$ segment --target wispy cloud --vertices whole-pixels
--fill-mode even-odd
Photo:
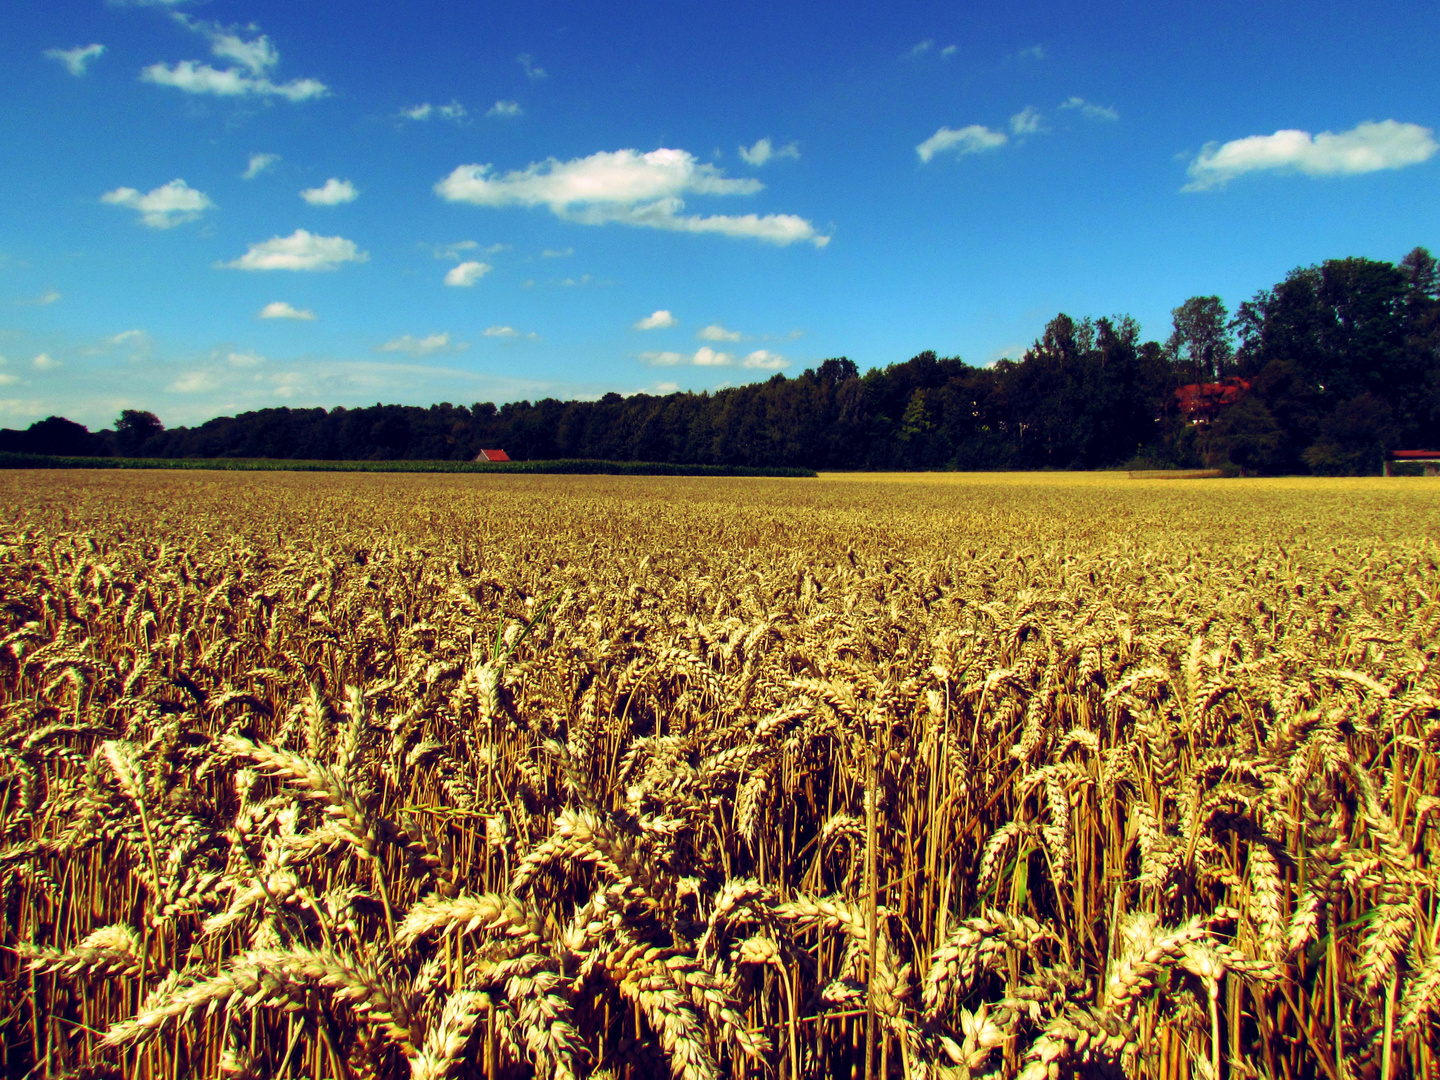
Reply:
[[[800,155],[797,144],[793,142],[778,148],[774,147],[769,137],[763,137],[750,147],[740,147],[738,152],[742,159],[756,167],[764,166],[769,160],[784,158],[799,159]]]
[[[45,50],[44,56],[57,61],[64,65],[71,76],[80,77],[85,74],[88,64],[93,60],[98,58],[106,52],[106,46],[96,43],[64,50],[55,48]]]
[[[521,53],[515,59],[522,67],[527,78],[532,81],[536,81],[546,78],[548,74],[544,68],[540,67],[534,63],[534,57],[528,53]]]
[[[678,321],[669,310],[660,309],[632,324],[635,330],[647,330],[674,327]]]
[[[1044,131],[1041,112],[1033,106],[1028,106],[1010,118],[1009,125],[1012,133],[1018,137],[1030,134],[1040,133]]]
[[[491,265],[480,261],[462,261],[446,273],[444,280],[446,286],[467,287],[472,286],[494,268]]]
[[[57,290],[51,289],[42,293],[37,296],[15,300],[17,304],[28,306],[47,306],[57,302],[63,298],[63,294]]]
[[[1113,107],[1100,105],[1090,102],[1079,96],[1071,96],[1061,103],[1060,108],[1064,110],[1079,110],[1083,116],[1089,119],[1105,121],[1119,121],[1119,112]]]
[[[200,61],[184,60],[172,65],[157,63],[144,68],[141,75],[142,80],[191,94],[227,97],[280,97],[296,103],[325,96],[330,92],[324,83],[312,78],[295,79],[285,83],[272,82],[271,73],[279,62],[279,53],[265,34],[245,38],[237,28],[228,28],[212,22],[194,19],[175,11],[171,17],[191,31],[204,37],[210,42],[212,55],[219,59],[230,61],[235,65],[220,70]],[[244,32],[254,33],[251,25]]]
[[[43,371],[53,370],[62,366],[60,362],[54,359],[47,352],[43,352],[33,357],[31,364],[36,370]]]
[[[256,315],[261,319],[279,319],[305,321],[313,321],[318,318],[313,312],[307,309],[298,309],[287,302],[275,301],[265,305]]]
[[[358,197],[358,192],[352,182],[330,177],[323,186],[302,190],[299,195],[310,205],[331,206],[352,202]]]
[[[1040,44],[1036,44],[1018,50],[1010,56],[1014,59],[1040,61],[1046,59],[1046,52],[1044,46]]]
[[[222,267],[253,271],[283,270],[300,271],[317,271],[332,270],[347,262],[364,262],[369,260],[368,252],[360,251],[354,242],[342,237],[328,237],[312,234],[303,229],[298,229],[288,237],[276,236],[267,241],[251,244],[244,255],[228,263],[218,264]]]
[[[486,115],[503,118],[513,118],[522,114],[523,110],[517,101],[509,100],[497,100],[491,108],[487,111]]]
[[[673,351],[644,351],[639,354],[641,361],[654,366],[672,366],[680,364],[685,358],[681,353]]]
[[[1181,190],[1192,192],[1217,188],[1246,173],[1273,170],[1296,172],[1311,176],[1342,176],[1403,168],[1429,160],[1440,148],[1431,129],[1391,119],[1379,122],[1365,122],[1348,131],[1336,133],[1327,131],[1313,136],[1307,131],[1290,129],[1219,143],[1208,143],[1187,168],[1190,182]]]
[[[250,156],[247,168],[241,175],[242,179],[249,180],[254,178],[270,168],[281,160],[280,155],[271,153],[257,153]]]
[[[376,347],[377,352],[403,352],[413,356],[423,356],[440,352],[457,350],[464,347],[463,343],[452,343],[448,332],[434,334],[421,338],[416,338],[408,334],[388,341]]]
[[[448,105],[435,106],[428,102],[402,109],[399,115],[403,119],[415,121],[425,121],[434,117],[458,123],[468,117],[468,110],[457,100],[453,99]]]
[[[522,332],[508,325],[494,325],[483,331],[483,336],[495,338],[524,338],[532,340],[539,340],[539,335],[534,332]]]
[[[496,243],[482,248],[480,244],[473,240],[465,240],[445,245],[435,245],[431,248],[435,258],[453,261],[461,261],[469,253],[477,253],[487,255],[493,255],[508,250],[508,245],[501,243]]]
[[[1006,144],[1009,140],[1004,132],[993,131],[984,125],[973,124],[959,129],[953,129],[943,126],[932,136],[916,146],[916,152],[922,162],[927,163],[939,153],[952,152],[959,156],[993,150]]]
[[[151,228],[165,229],[197,219],[203,211],[214,205],[204,193],[189,187],[183,179],[178,178],[143,195],[135,188],[121,187],[105,193],[101,197],[101,202],[133,209],[139,211],[142,223]]]
[[[543,249],[540,257],[548,259],[567,258],[574,255],[574,247],[567,247],[562,249]]]
[[[724,341],[732,342],[741,340],[742,336],[741,332],[729,330],[717,323],[708,325],[697,332],[697,339],[719,342]]]
[[[515,206],[545,206],[562,219],[590,225],[617,223],[676,231],[748,237],[784,246],[801,240],[822,248],[830,238],[818,233],[810,221],[791,214],[747,215],[685,215],[682,194],[715,195],[747,195],[763,189],[758,180],[725,178],[715,166],[700,163],[684,150],[660,149],[644,154],[627,149],[562,162],[553,158],[501,175],[492,175],[490,165],[461,165],[435,186],[438,194],[447,200],[492,207]]]
[[[789,365],[786,358],[764,349],[760,349],[752,352],[743,359],[743,366],[750,369],[771,370],[779,370]]]
[[[909,51],[909,56],[916,57],[923,55],[931,50],[934,45],[933,39],[924,39],[912,47]]]

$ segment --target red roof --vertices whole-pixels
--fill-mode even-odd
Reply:
[[[508,462],[511,460],[503,449],[482,449],[476,457],[475,461],[492,462]]]
[[[1250,388],[1250,381],[1236,377],[1229,377],[1217,382],[1190,384],[1180,387],[1173,393],[1181,411],[1195,421],[1209,421],[1214,419],[1222,407],[1234,404],[1243,398]]]
[[[1388,456],[1394,460],[1440,460],[1440,450],[1394,450]]]

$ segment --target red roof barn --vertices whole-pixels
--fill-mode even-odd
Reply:
[[[473,461],[478,462],[508,462],[511,460],[503,449],[482,449]]]
[[[1217,382],[1191,384],[1180,387],[1173,394],[1180,411],[1188,417],[1192,423],[1207,423],[1213,421],[1223,407],[1234,404],[1241,400],[1250,389],[1251,381],[1235,377],[1229,377]]]

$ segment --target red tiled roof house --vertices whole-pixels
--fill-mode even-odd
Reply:
[[[482,449],[473,460],[478,463],[491,462],[491,463],[508,462],[511,460],[503,449]]]

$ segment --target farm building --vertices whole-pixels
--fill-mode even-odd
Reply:
[[[491,462],[508,462],[511,460],[504,449],[482,449],[473,460],[478,463]]]
[[[1235,377],[1229,377],[1217,382],[1189,384],[1178,388],[1173,394],[1179,409],[1192,423],[1201,424],[1212,422],[1223,407],[1234,404],[1241,400],[1250,389],[1251,381]]]

